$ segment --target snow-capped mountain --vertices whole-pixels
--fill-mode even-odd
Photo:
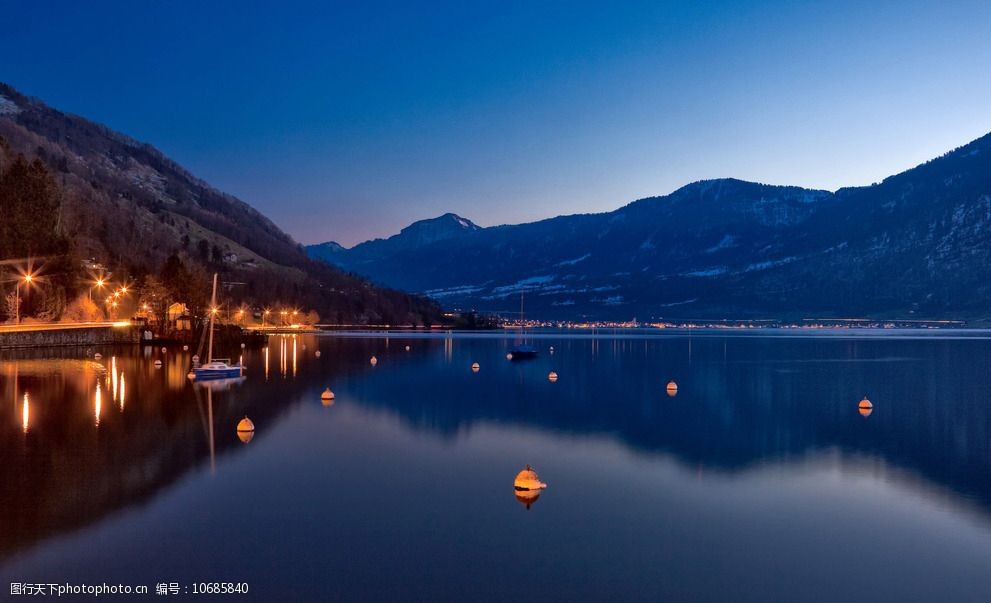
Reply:
[[[983,317],[991,311],[991,134],[875,185],[831,192],[723,179],[693,183],[664,196],[642,199],[608,213],[564,216],[527,224],[460,230],[456,236],[418,240],[403,234],[321,257],[387,285],[428,294],[447,306],[512,311],[521,290],[527,292],[528,314],[550,317],[774,317],[810,315],[948,316]]]

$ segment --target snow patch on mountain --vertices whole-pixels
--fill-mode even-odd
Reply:
[[[726,274],[728,271],[727,267],[723,266],[717,266],[706,269],[684,273],[683,276],[694,277],[711,277]]]
[[[15,115],[21,111],[20,107],[14,102],[2,95],[0,95],[0,115]]]
[[[587,253],[579,257],[574,259],[562,261],[554,265],[557,267],[573,265],[577,264],[591,257],[591,253]]]
[[[794,256],[791,256],[777,260],[767,261],[749,264],[742,272],[749,272],[767,270],[767,269],[791,263],[797,260],[798,258]]]
[[[727,234],[715,245],[706,249],[705,252],[708,253],[713,253],[720,250],[729,248],[733,246],[736,242],[736,238],[732,235]]]
[[[484,290],[485,286],[465,285],[462,286],[424,291],[423,294],[431,298],[435,299],[461,295],[470,295]]]

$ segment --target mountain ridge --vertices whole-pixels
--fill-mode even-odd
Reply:
[[[451,305],[512,313],[508,298],[526,291],[529,314],[551,318],[658,318],[672,315],[672,307],[682,316],[715,317],[797,317],[810,312],[821,316],[867,315],[912,317],[924,314],[984,317],[991,293],[983,278],[991,279],[991,229],[991,133],[870,186],[840,188],[834,192],[783,185],[768,185],[731,178],[696,181],[664,195],[638,199],[609,212],[559,216],[529,223],[483,228],[453,239],[432,242],[389,256],[358,259],[344,251],[330,261],[382,283],[426,294]]]

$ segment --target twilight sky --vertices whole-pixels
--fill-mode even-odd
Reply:
[[[0,79],[62,110],[79,114],[153,144],[210,183],[253,204],[304,244],[332,239],[347,245],[396,232],[410,222],[452,211],[485,225],[528,221],[560,214],[611,210],[637,198],[666,193],[697,179],[723,177],[832,189],[873,182],[991,132],[991,2],[957,2],[777,2],[423,2],[418,4],[289,2],[118,2],[87,2],[5,4]]]

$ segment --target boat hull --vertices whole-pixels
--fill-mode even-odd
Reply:
[[[229,367],[231,368],[219,369],[207,369],[201,368],[192,370],[197,381],[215,379],[230,379],[240,377],[242,372],[240,367]]]
[[[528,348],[518,348],[510,351],[509,354],[512,360],[517,360],[532,359],[537,357],[538,353],[536,349]]]

